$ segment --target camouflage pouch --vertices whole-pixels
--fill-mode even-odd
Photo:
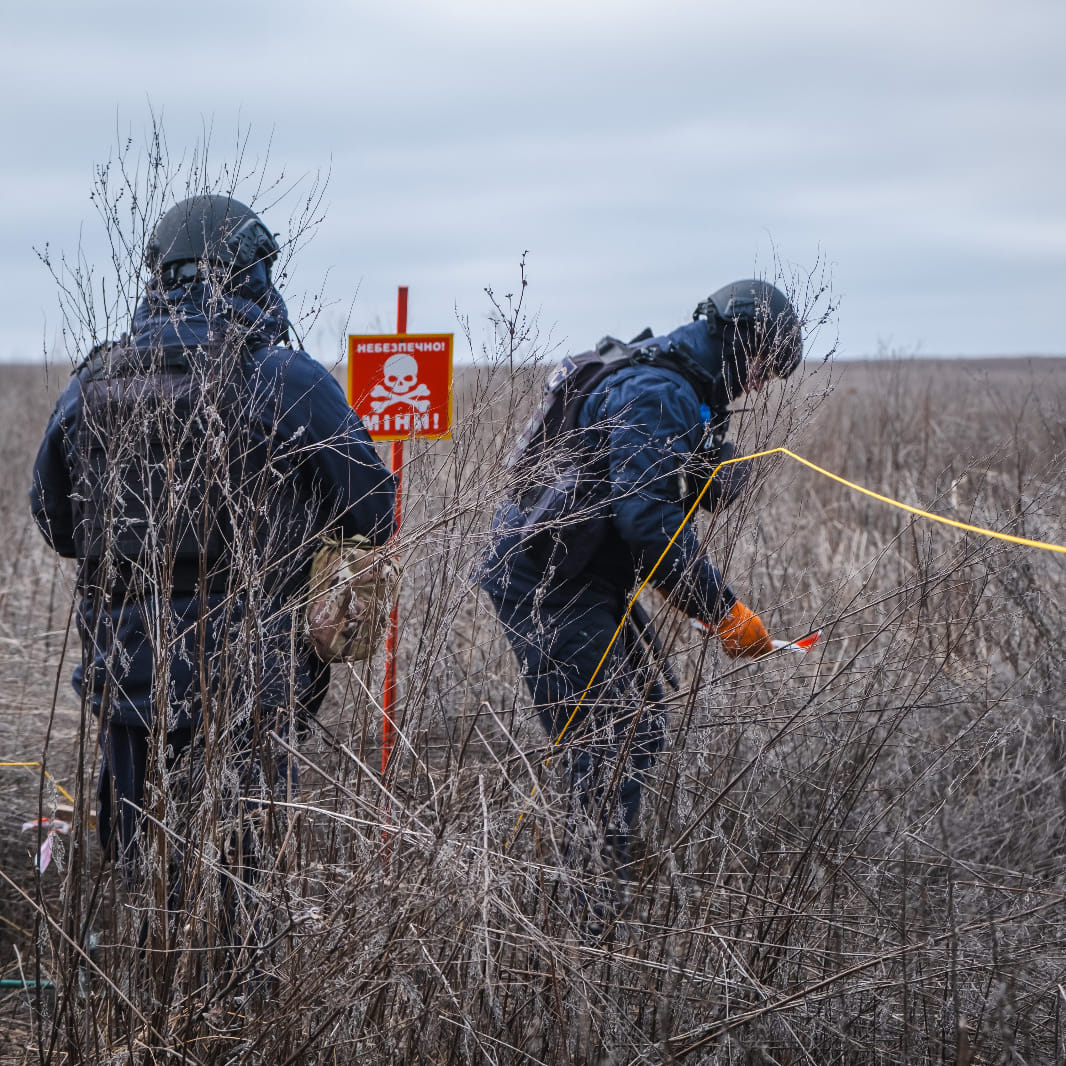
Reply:
[[[386,629],[391,603],[396,591],[399,576],[398,569],[384,548],[372,547],[363,537],[340,541],[328,541],[313,558],[306,617],[309,643],[323,662],[364,660],[372,656]]]

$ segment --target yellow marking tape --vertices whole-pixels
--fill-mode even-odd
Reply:
[[[56,788],[70,803],[74,804],[75,800],[73,796],[63,788],[55,778],[46,770],[40,762],[0,762],[0,768],[16,768],[37,769],[42,770],[45,776],[54,784]]]
[[[613,636],[568,719],[552,744],[552,750],[559,745],[577,714],[616,641],[623,629],[636,600],[647,585],[691,518],[710,485],[721,469],[727,465],[777,454],[785,455],[827,478],[878,501],[935,522],[987,537],[1034,548],[1066,554],[1066,546],[1016,536],[946,518],[904,503],[859,485],[825,469],[784,447],[777,447],[723,461],[715,467],[673,536],[628,603]],[[516,837],[526,814],[522,811],[505,845],[508,849]],[[529,799],[537,792],[535,784]],[[551,764],[549,757],[545,762],[545,767]]]
[[[779,447],[759,455],[778,453],[786,455],[812,470],[840,484],[881,502],[935,522],[987,537],[1038,549],[1062,553],[1066,553],[1066,546],[1016,536],[946,518],[903,503],[873,491],[824,469],[783,447]],[[717,473],[717,468],[711,478]]]

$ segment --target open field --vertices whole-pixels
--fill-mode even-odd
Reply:
[[[499,486],[501,459],[537,392],[538,371],[500,362],[460,369],[455,440],[408,445],[404,540],[410,547],[401,600],[399,749],[384,781],[378,772],[380,668],[338,668],[320,727],[299,742],[302,789],[258,893],[271,944],[255,964],[271,991],[236,1008],[189,925],[172,933],[170,955],[149,961],[143,987],[124,980],[136,927],[152,901],[124,898],[84,830],[39,879],[24,821],[51,810],[56,795],[34,770],[0,768],[0,976],[55,981],[35,1008],[20,990],[0,990],[0,1061],[7,1063],[144,1062],[445,1063],[1042,1064],[1066,1061],[1066,710],[1063,706],[1066,560],[1056,555],[936,525],[847,490],[778,455],[765,460],[759,484],[708,533],[708,549],[738,594],[781,636],[824,630],[817,654],[734,665],[651,593],[645,599],[683,676],[641,827],[644,855],[630,901],[612,935],[593,943],[578,935],[567,900],[574,874],[559,857],[566,798],[492,613],[470,583]],[[1066,359],[851,363],[816,368],[760,397],[736,422],[749,451],[779,444],[876,491],[963,522],[1066,545]],[[93,800],[94,736],[67,681],[78,645],[69,627],[72,569],[54,560],[33,526],[25,499],[31,462],[64,372],[0,366],[0,762],[41,762],[80,802],[81,824]],[[97,978],[79,954],[98,933]]]

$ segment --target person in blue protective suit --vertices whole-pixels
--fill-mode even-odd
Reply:
[[[591,824],[600,826],[605,861],[616,873],[627,874],[631,837],[646,777],[664,743],[663,680],[671,677],[649,621],[636,605],[626,613],[635,585],[655,568],[650,582],[677,608],[715,631],[730,656],[759,656],[773,648],[761,620],[738,600],[701,549],[696,531],[683,520],[716,465],[734,454],[727,436],[731,401],[795,370],[803,356],[799,318],[783,292],[763,281],[749,278],[724,287],[698,306],[692,322],[664,336],[639,338],[627,346],[606,337],[592,354],[576,358],[549,382],[548,397],[512,456],[513,488],[494,518],[492,545],[479,573],[519,661],[544,730],[565,754],[573,791]],[[738,462],[722,469],[699,501],[711,510],[732,503],[747,482],[751,464]],[[596,367],[584,389],[564,384],[568,371],[576,381],[583,357]]]
[[[266,809],[295,786],[295,770],[281,740],[318,710],[328,686],[329,667],[317,659],[305,639],[302,612],[312,555],[327,536],[360,537],[380,545],[393,533],[395,484],[333,376],[299,347],[292,347],[286,307],[271,278],[280,247],[254,211],[228,196],[208,195],[185,199],[161,217],[148,243],[146,290],[123,340],[98,346],[78,368],[56,405],[35,463],[30,493],[33,515],[47,541],[60,555],[76,559],[82,659],[74,674],[74,687],[98,719],[101,751],[98,822],[102,844],[129,868],[138,854],[137,838],[167,810],[163,781],[186,751],[197,748],[204,763],[215,761],[229,796],[213,799],[219,820]]]

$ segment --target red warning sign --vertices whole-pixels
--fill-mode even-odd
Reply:
[[[400,334],[396,335],[348,335],[348,398],[373,440],[400,440],[410,438],[450,439],[452,412],[452,334]]]

